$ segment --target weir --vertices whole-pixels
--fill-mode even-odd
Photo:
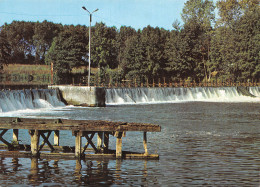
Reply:
[[[63,107],[67,104],[73,104],[72,99],[74,99],[74,105],[95,106],[115,105],[126,104],[150,104],[163,103],[186,102],[200,101],[209,102],[259,102],[260,98],[260,87],[165,87],[149,88],[145,87],[133,88],[101,88],[91,89],[84,87],[74,87],[70,86],[64,87],[65,86],[53,89],[36,89],[14,90],[4,90],[0,91],[0,113],[21,110],[48,108]],[[63,88],[63,90],[59,89]]]
[[[208,87],[171,87],[167,88],[163,87],[153,88],[148,88],[142,87],[144,88],[112,88],[106,89],[106,104],[150,104],[157,103],[180,102],[205,101],[214,102],[236,102],[259,101],[259,98],[254,99],[253,97],[260,97],[260,87]]]
[[[0,112],[7,112],[19,110],[33,109],[46,108],[50,108],[62,106],[66,106],[65,105],[62,101],[62,99],[59,94],[59,91],[55,89],[27,89],[25,90],[4,90],[0,91]]]

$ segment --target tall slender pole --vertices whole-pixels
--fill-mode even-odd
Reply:
[[[97,11],[98,11],[98,9],[94,10],[91,14],[84,6],[82,8],[89,13],[90,17],[90,21],[89,32],[89,60],[88,75],[88,86],[90,86],[90,73],[91,69],[90,71],[91,57],[91,28],[92,14]]]
[[[90,74],[91,68],[90,70],[91,58],[91,28],[92,14],[90,14],[90,19],[89,34],[89,60],[88,75],[88,86],[90,86]]]

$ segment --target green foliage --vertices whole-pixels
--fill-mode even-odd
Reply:
[[[114,27],[108,27],[103,23],[96,23],[91,29],[91,69],[91,80],[97,79],[101,83],[114,81],[119,82],[126,79],[134,79],[138,81],[166,79],[173,80],[187,79],[208,81],[215,75],[224,79],[243,80],[260,78],[260,66],[259,62],[260,54],[260,9],[258,0],[218,0],[215,6],[212,0],[187,0],[182,12],[183,25],[177,20],[173,20],[173,30],[169,31],[164,29],[147,26],[140,30],[136,30],[130,27],[123,26],[118,30]],[[79,80],[87,76],[89,28],[85,26],[63,25],[46,21],[36,22],[13,21],[12,23],[3,25],[0,29],[0,64],[20,63],[25,64],[54,64],[54,71],[59,81],[55,83],[72,83],[72,78]],[[218,19],[215,18],[215,12],[219,13]]]
[[[116,60],[117,55],[116,50],[116,37],[117,33],[115,28],[111,27],[112,28],[106,27],[105,23],[97,23],[93,29],[92,41],[91,46],[92,49],[91,54],[92,66],[94,67],[98,67],[103,68],[108,67],[115,68],[118,64]]]
[[[260,9],[254,0],[249,0],[245,1],[241,0],[237,1],[230,1],[220,1],[216,4],[219,7],[220,17],[218,21],[218,26],[214,32],[214,37],[212,37],[211,48],[211,58],[213,65],[214,70],[220,72],[225,75],[229,75],[229,78],[240,81],[250,79],[259,79],[259,72],[260,30]]]
[[[66,30],[62,32],[61,32],[54,40],[46,56],[46,61],[48,64],[53,63],[54,65],[54,72],[56,73],[60,80],[64,81],[69,81],[69,75],[71,74],[72,68],[83,65],[85,63],[87,63],[82,59],[85,55],[85,44],[81,41],[84,41],[82,35],[76,34],[77,30],[73,31]]]
[[[2,65],[10,63],[11,55],[11,47],[8,41],[4,36],[0,35],[0,66],[4,66]]]
[[[33,43],[35,47],[35,63],[38,64],[38,63],[43,64],[45,61],[45,55],[51,46],[52,42],[54,37],[58,36],[59,32],[62,30],[62,26],[57,24],[51,23],[53,22],[47,22],[46,20],[41,23],[38,23],[40,22],[35,23],[34,28]]]

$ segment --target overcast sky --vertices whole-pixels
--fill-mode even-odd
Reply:
[[[103,22],[108,26],[115,26],[119,28],[124,25],[126,26],[130,26],[136,29],[141,29],[149,25],[170,30],[172,29],[172,23],[177,19],[181,22],[181,13],[186,0],[0,0],[0,25],[6,23],[10,23],[14,20],[21,21],[40,21],[47,20],[56,23],[69,24],[78,25],[76,24],[85,25],[89,25],[89,14],[81,8],[84,6],[91,12],[98,8],[100,10],[93,14],[92,26],[97,22]]]

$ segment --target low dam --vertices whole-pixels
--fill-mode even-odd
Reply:
[[[61,107],[65,106],[60,95],[58,90],[54,89],[28,89],[24,90],[4,90],[0,91],[0,112],[7,112],[19,110],[35,109],[44,108],[48,108]]]
[[[233,102],[254,101],[260,97],[260,87],[188,87],[168,87],[146,88],[114,88],[106,89],[106,104],[116,105],[125,104],[151,104],[162,103],[185,102],[199,101],[218,102]]]
[[[14,90],[4,90],[0,91],[0,112],[7,112],[21,110],[48,108],[63,107],[67,105],[75,105],[101,107],[108,105],[143,104],[169,103],[182,102],[204,101],[207,102],[244,102],[242,101],[251,102],[260,101],[260,87],[166,87],[148,88],[144,87],[136,88],[109,88],[105,89],[100,87],[94,88],[75,86],[51,86],[52,89],[36,89]]]

